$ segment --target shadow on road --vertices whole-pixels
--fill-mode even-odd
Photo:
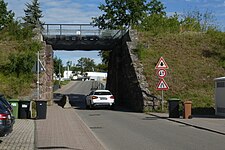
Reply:
[[[54,93],[53,98],[54,98],[54,102],[60,106],[63,107],[62,103],[61,102],[62,98],[63,100],[63,96],[67,95],[69,99],[69,102],[74,109],[76,109],[85,110],[86,108],[85,100],[86,96],[87,95],[82,94],[78,94],[74,93],[68,94]],[[125,107],[121,105],[115,105],[113,111],[128,112],[135,112],[131,110],[130,109]],[[96,110],[101,109],[110,109],[107,107],[100,106],[95,108]]]
[[[74,107],[76,109],[85,109],[86,108],[85,103],[85,101],[86,95],[80,94],[71,94],[67,95],[69,96],[69,101],[72,107]]]

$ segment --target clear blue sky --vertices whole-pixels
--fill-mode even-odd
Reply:
[[[46,23],[90,23],[92,17],[100,16],[101,12],[98,9],[99,4],[106,2],[103,0],[39,0],[44,17],[42,20]],[[183,14],[185,12],[189,12],[193,10],[198,10],[202,12],[206,12],[206,10],[213,12],[215,16],[216,22],[220,27],[223,31],[225,28],[225,0],[160,0],[166,8],[167,15],[172,15],[175,11],[179,14]],[[82,51],[76,52],[74,51],[70,52],[62,51],[58,51],[54,54],[63,60],[64,63],[69,60],[74,62],[72,63],[77,63],[77,59],[81,57],[88,57],[94,59],[96,63],[100,63],[100,59],[98,55],[98,51],[92,51],[86,52]],[[16,15],[16,19],[24,16],[25,3],[30,3],[32,0],[5,0],[8,4],[8,9],[13,11]]]

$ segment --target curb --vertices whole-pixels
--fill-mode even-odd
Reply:
[[[162,119],[168,119],[166,120],[178,123],[192,127],[203,130],[215,133],[222,135],[224,135],[225,137],[225,133],[215,130],[204,127],[198,126],[199,125],[195,125],[188,123],[187,123],[180,121],[172,119],[167,117],[163,117],[153,114],[148,114]]]

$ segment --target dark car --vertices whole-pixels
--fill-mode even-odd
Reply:
[[[7,135],[12,132],[13,128],[13,125],[15,121],[14,115],[13,117],[12,113],[12,108],[10,104],[8,102],[1,93],[0,98],[0,137],[6,136]]]
[[[12,113],[13,113],[13,109],[11,105],[6,99],[3,94],[0,94],[0,102],[1,100],[10,111]]]
[[[9,111],[4,104],[0,101],[0,137],[6,136],[8,134],[12,132],[13,128],[13,123],[14,125],[11,113]]]

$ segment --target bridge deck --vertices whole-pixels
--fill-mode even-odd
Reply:
[[[45,24],[44,27],[44,31],[42,32],[44,39],[46,43],[52,45],[53,49],[56,50],[108,50],[112,49],[115,44],[119,41],[124,33],[124,31],[120,30],[101,30],[94,26],[89,24]]]

